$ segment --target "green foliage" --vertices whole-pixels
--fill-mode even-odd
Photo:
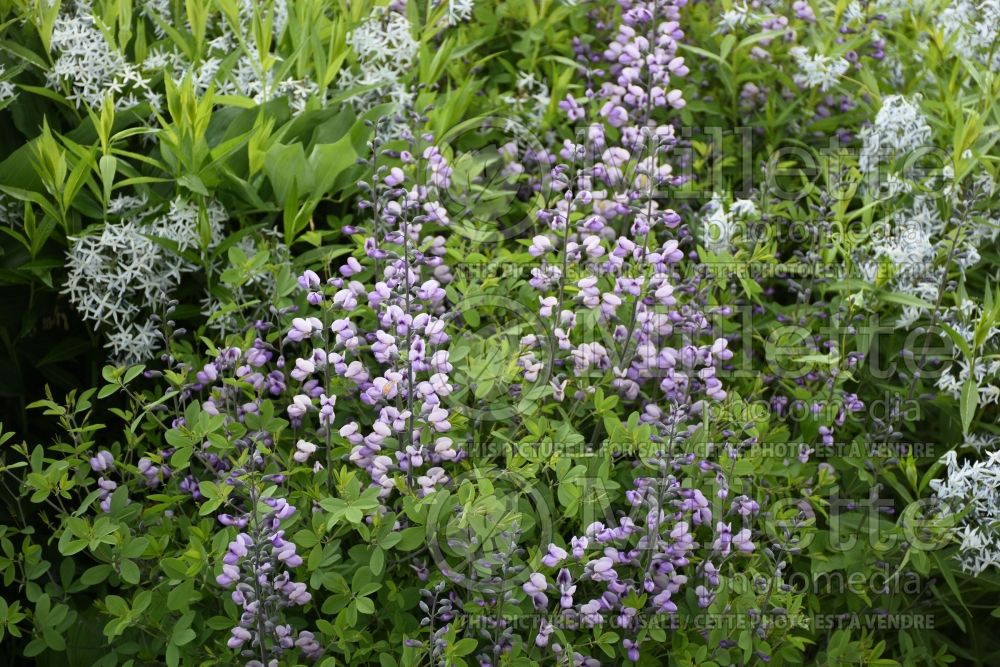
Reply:
[[[530,128],[523,141],[574,136],[557,104],[568,94],[583,100],[591,81],[573,46],[603,51],[587,12],[615,19],[615,5],[543,0],[477,1],[470,21],[448,25],[449,4],[410,0],[406,8],[416,55],[400,83],[412,94],[416,129],[449,139],[457,215],[442,248],[451,263],[490,268],[481,275],[457,274],[445,287],[457,333],[448,345],[454,395],[453,434],[472,454],[449,469],[451,485],[426,494],[398,479],[390,505],[350,460],[352,442],[332,429],[314,466],[293,459],[300,436],[284,397],[266,397],[235,422],[198,401],[195,375],[226,346],[284,351],[285,330],[250,327],[307,308],[295,280],[308,267],[332,276],[348,257],[364,257],[365,183],[378,121],[401,112],[379,84],[350,84],[364,65],[349,36],[386,2],[186,0],[162,3],[167,15],[125,0],[92,2],[106,42],[129,63],[161,63],[144,71],[150,95],[128,106],[120,89],[81,104],[70,80],[54,77],[56,26],[73,4],[0,0],[0,86],[10,81],[18,97],[0,100],[0,375],[5,430],[0,426],[0,577],[0,638],[13,665],[235,665],[236,653],[225,644],[241,609],[215,581],[235,529],[218,523],[219,513],[266,509],[279,490],[300,511],[282,528],[299,548],[311,602],[283,612],[289,624],[311,628],[327,654],[315,664],[413,667],[430,663],[429,633],[441,629],[441,665],[475,665],[492,647],[478,633],[496,614],[531,619],[534,607],[512,575],[498,584],[516,597],[496,604],[497,590],[462,590],[494,572],[484,555],[506,554],[536,572],[549,544],[625,517],[642,462],[663,449],[649,420],[620,397],[610,368],[522,383],[526,335],[550,333],[526,278],[536,259],[527,251],[539,214],[562,195],[499,176],[504,156],[480,149],[507,136],[498,117]],[[997,568],[973,576],[960,566],[960,525],[973,507],[942,514],[929,508],[949,452],[978,457],[977,437],[996,442],[1000,312],[996,240],[998,159],[1000,77],[938,24],[943,2],[917,3],[877,30],[905,59],[884,63],[870,56],[869,31],[837,29],[857,3],[827,3],[817,24],[793,18],[795,30],[720,31],[720,15],[744,5],[725,1],[684,6],[687,107],[677,112],[687,178],[663,197],[690,222],[705,304],[747,315],[717,324],[745,362],[726,372],[726,397],[705,410],[682,444],[684,454],[717,456],[719,468],[673,471],[727,513],[716,472],[761,506],[755,552],[725,558],[719,592],[704,610],[691,585],[674,600],[686,615],[739,621],[736,627],[643,626],[631,635],[613,626],[558,628],[551,641],[611,664],[627,664],[626,637],[643,643],[642,665],[781,665],[904,665],[997,664]],[[137,305],[164,344],[145,364],[115,364],[102,345],[121,323],[83,318],[70,299],[68,254],[79,240],[137,219],[170,267],[186,267],[170,294]],[[916,165],[890,159],[885,166],[911,189],[890,195],[871,186],[859,158],[860,131],[895,93],[917,101],[935,153]],[[924,189],[936,188],[930,207],[943,222],[932,243],[930,287],[906,284],[904,266],[872,250],[885,226],[916,211]],[[835,58],[861,53],[862,63],[827,91],[797,85],[796,44]],[[723,244],[699,227],[714,196],[724,212],[749,196],[759,209]],[[253,478],[261,496],[245,498],[226,472],[247,467],[249,432],[267,432],[268,478]],[[421,588],[465,591],[463,614],[446,628],[426,628]],[[538,626],[520,629],[499,665],[563,664],[533,643]],[[194,236],[181,241],[151,224],[178,201],[191,206]],[[313,83],[302,97],[234,85],[247,62],[259,81]],[[613,349],[615,338],[592,309],[578,317],[584,335]],[[721,452],[737,440],[765,445],[788,455]],[[102,450],[114,458],[115,488],[91,463]],[[402,141],[392,140],[378,158],[384,167],[401,165]],[[247,381],[228,378],[235,402],[258,399]],[[856,415],[832,400],[849,392],[871,409]],[[825,428],[838,424],[837,455],[823,455]],[[829,275],[796,275],[795,262],[836,269]],[[819,409],[781,415],[772,398]],[[560,377],[586,388],[556,401]],[[932,619],[931,625],[892,627],[886,619]],[[216,58],[213,41],[225,29],[230,52]],[[359,329],[374,331],[374,313],[361,307]],[[528,77],[545,84],[544,95],[524,91]],[[213,57],[218,70],[208,83],[200,68]],[[348,388],[345,378],[327,378],[333,395]],[[629,603],[641,610],[650,600],[633,591]],[[509,240],[505,223],[529,229]],[[766,278],[730,270],[751,265]],[[567,302],[581,290],[567,281]],[[880,400],[891,414],[872,416]]]

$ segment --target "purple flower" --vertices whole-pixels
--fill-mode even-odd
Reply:
[[[747,553],[753,552],[755,548],[751,540],[751,531],[748,529],[742,529],[737,534],[732,537],[732,545],[740,551]]]
[[[249,631],[242,627],[237,626],[231,629],[232,637],[227,641],[227,646],[232,649],[239,649],[246,641],[250,640],[252,635]]]
[[[559,103],[558,107],[565,112],[569,121],[573,122],[584,118],[585,114],[583,109],[572,95],[567,94],[565,99]]]
[[[238,567],[234,565],[224,564],[223,566],[222,573],[217,576],[216,580],[219,585],[227,588],[235,584],[239,580],[240,572]]]
[[[536,646],[540,647],[544,647],[548,645],[550,635],[555,631],[555,627],[545,619],[542,619],[540,623],[540,627],[535,639]]]
[[[560,595],[560,606],[565,609],[570,609],[573,605],[573,596],[577,587],[572,582],[572,577],[568,569],[564,568],[558,572],[556,579],[556,583],[559,589]]]
[[[389,174],[383,179],[383,182],[390,187],[394,187],[399,185],[405,181],[405,173],[398,167],[392,167]]]
[[[542,564],[548,567],[557,567],[563,560],[567,558],[568,554],[566,550],[554,544],[549,544],[547,554],[541,558]]]
[[[306,318],[294,318],[292,322],[292,326],[287,335],[288,339],[297,342],[301,341],[314,335],[322,331],[323,327],[322,323],[318,318],[312,317]]]
[[[546,591],[548,585],[545,578],[544,574],[536,572],[530,575],[528,580],[522,585],[522,589],[529,595],[534,596]]]
[[[804,0],[797,0],[791,5],[797,17],[807,22],[812,23],[816,21],[816,17],[809,3]]]
[[[704,586],[700,585],[696,587],[695,593],[698,598],[699,607],[706,608],[710,606],[714,598],[714,594]]]
[[[532,256],[537,257],[544,255],[553,249],[552,241],[547,236],[537,235],[533,239],[528,251]]]
[[[89,461],[91,467],[94,472],[104,472],[113,467],[115,462],[112,454],[105,450],[100,450],[95,456],[90,458]]]
[[[594,581],[614,581],[618,576],[614,569],[614,562],[610,557],[604,556],[587,564],[587,569],[590,576]]]
[[[296,444],[296,450],[292,456],[293,460],[300,463],[305,463],[313,453],[317,450],[317,446],[304,440],[300,439]]]
[[[621,106],[616,105],[609,101],[601,108],[601,115],[604,116],[610,125],[617,128],[622,127],[628,120],[628,112]]]
[[[745,518],[749,517],[755,514],[759,511],[759,504],[745,495],[741,495],[735,499],[732,504],[732,511],[739,514]]]
[[[293,397],[292,404],[288,406],[287,410],[290,417],[295,418],[302,418],[312,405],[312,400],[309,396],[300,394]]]
[[[306,269],[302,275],[298,277],[297,281],[300,287],[305,290],[313,290],[320,286],[321,280],[316,272]]]
[[[637,662],[640,657],[639,645],[627,638],[623,640],[623,646],[626,650],[628,659],[633,662]]]

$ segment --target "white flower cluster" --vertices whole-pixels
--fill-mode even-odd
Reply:
[[[278,40],[284,32],[288,22],[288,0],[273,0],[268,8],[266,3],[253,0],[240,0],[238,9],[241,28],[248,34],[252,32],[251,28],[253,20],[255,5],[262,18],[270,12],[271,27],[274,39]]]
[[[23,203],[0,193],[0,224],[7,225],[11,227],[19,226],[23,224]]]
[[[857,265],[866,279],[873,281],[877,280],[882,264],[892,264],[894,273],[890,284],[894,290],[919,297],[930,302],[937,301],[942,267],[938,265],[940,242],[948,226],[941,216],[938,198],[914,193],[914,170],[898,170],[894,164],[890,169],[879,169],[883,163],[929,145],[931,140],[931,129],[917,103],[899,95],[886,96],[871,125],[861,130],[862,147],[859,159],[859,169],[870,176],[866,187],[880,200],[890,203],[893,210],[881,223],[876,225],[869,240],[857,249]],[[924,314],[924,309],[905,305],[896,327],[908,327]],[[908,197],[904,206],[893,203],[901,197]],[[972,258],[974,249],[960,256]]]
[[[119,216],[147,207],[148,199],[144,193],[137,196],[123,194],[119,193],[108,202],[108,215]]]
[[[773,0],[746,0],[742,3],[734,2],[729,10],[721,13],[716,23],[715,34],[726,34],[740,32],[768,32],[782,30],[784,38],[792,42],[798,33],[794,28],[789,26],[789,21],[785,13],[787,9],[784,3]],[[764,48],[771,43],[774,37],[759,37],[750,52],[751,58],[769,60],[772,55]]]
[[[161,337],[158,327],[147,318],[131,321],[119,326],[112,327],[106,334],[106,347],[110,350],[112,355],[120,364],[127,365],[148,361],[151,357],[153,352],[160,347]]]
[[[161,108],[161,96],[150,89],[148,78],[118,50],[111,48],[87,2],[79,2],[73,14],[61,14],[56,20],[53,28],[50,47],[57,56],[51,70],[47,73],[47,85],[59,92],[64,84],[72,89],[66,97],[78,106],[100,107],[108,92],[114,96],[116,109],[128,109],[147,101],[156,112]]]
[[[178,196],[171,202],[168,212],[149,223],[150,234],[176,242],[179,251],[185,251],[199,246],[199,206]],[[206,207],[206,213],[209,229],[210,245],[214,246],[221,240],[223,225],[227,218],[227,213],[219,202],[211,200]]]
[[[163,249],[145,235],[150,231],[138,221],[127,221],[118,223],[109,222],[103,226],[98,234],[71,238],[67,259],[68,276],[65,290],[74,306],[85,319],[108,326],[111,334],[137,321],[144,303],[157,303],[165,301],[181,277],[178,263],[165,261]],[[114,344],[108,343],[116,356],[130,362],[138,360],[134,356],[140,351],[124,341]]]
[[[869,174],[876,196],[884,202],[891,202],[902,196],[912,196],[912,203],[896,210],[882,226],[888,233],[874,235],[867,247],[869,254],[859,262],[869,279],[874,279],[878,270],[878,260],[887,260],[900,269],[893,281],[894,288],[932,302],[936,301],[941,268],[933,266],[948,225],[941,218],[938,205],[940,198],[915,193],[914,182],[919,172],[896,165],[887,170],[879,168],[883,163],[931,145],[931,128],[917,103],[919,98],[912,101],[897,94],[885,98],[872,124],[860,132],[863,143],[859,160],[860,169]],[[980,262],[980,247],[995,241],[1000,231],[1000,217],[983,221],[967,215],[963,221],[950,220],[952,226],[963,225],[952,260],[963,271]],[[963,198],[970,196],[955,184],[953,166],[947,165],[938,174],[922,181],[931,192],[940,192],[951,200],[954,209],[970,208]],[[973,177],[975,197],[992,197],[998,189],[989,172],[981,171]],[[910,326],[925,310],[907,305],[897,326]]]
[[[259,104],[286,97],[294,114],[302,113],[312,101],[325,106],[327,99],[319,96],[320,85],[310,77],[295,78],[282,74],[280,44],[289,22],[289,0],[237,0],[232,18],[220,12],[210,12],[205,38],[207,47],[195,61],[168,41],[165,28],[179,20],[168,0],[144,0],[136,5],[138,12],[149,19],[160,42],[152,47],[141,64],[132,64],[105,39],[99,14],[95,14],[88,2],[76,3],[74,12],[60,16],[53,35],[52,49],[59,56],[49,75],[49,82],[57,91],[64,83],[72,89],[71,99],[78,104],[99,105],[106,91],[114,92],[120,109],[148,100],[157,111],[161,105],[160,95],[151,91],[144,73],[162,71],[177,83],[190,76],[197,94],[202,95],[212,86],[217,94],[245,97]],[[353,88],[365,88],[350,101],[361,110],[389,100],[401,110],[411,109],[416,94],[407,83],[419,47],[406,14],[406,2],[398,0],[387,7],[376,7],[371,15],[349,34],[348,40],[357,57],[357,66],[343,69],[334,93]],[[454,25],[471,17],[476,0],[435,0],[434,7],[443,8],[442,24]],[[267,48],[258,42],[254,18],[270,21],[272,37]],[[0,81],[0,103],[8,88]]]
[[[865,7],[863,7],[861,3],[856,0],[852,0],[845,9],[841,20],[847,25],[858,24],[863,24],[867,18]]]
[[[995,243],[1000,235],[1000,207],[991,206],[988,213],[984,212],[982,220],[971,219],[967,221],[967,230],[965,236],[969,244],[981,246]],[[982,170],[973,177],[973,190],[979,197],[988,198],[995,197],[998,193],[998,185],[989,172]],[[960,188],[952,187],[953,199],[956,203],[962,199]]]
[[[1000,50],[994,46],[1000,37],[1000,0],[981,0],[977,2],[970,0],[957,0],[942,11],[939,18],[939,22],[946,37],[951,41],[953,49],[963,57],[981,62],[994,71],[1000,71]]]
[[[964,359],[960,350],[956,348],[954,352],[954,360],[944,367],[936,383],[937,387],[958,401],[963,386],[971,375],[977,383],[980,405],[1000,403],[1000,359],[992,354],[978,355],[973,364]],[[953,329],[973,348],[976,329],[983,317],[981,305],[969,299],[964,299],[959,306],[946,309],[942,315],[942,320]],[[984,345],[995,348],[1000,340],[1000,328],[993,326],[986,333]]]
[[[968,434],[964,439],[964,447],[969,448],[981,453],[989,449],[997,449],[1000,445],[1000,436],[989,433],[978,432],[974,432]]]
[[[298,79],[286,78],[278,83],[273,89],[273,93],[267,99],[283,96],[287,97],[289,105],[293,112],[297,114],[303,112],[309,100],[313,98],[319,91],[319,86],[314,81],[307,79]]]
[[[164,302],[179,283],[182,273],[190,268],[149,237],[156,236],[171,239],[183,250],[198,246],[198,207],[179,198],[172,202],[167,213],[146,224],[139,215],[128,221],[104,223],[99,233],[71,238],[66,263],[69,274],[64,292],[84,319],[105,326],[108,331],[108,346],[116,358],[124,363],[135,363],[146,359],[156,347],[156,330],[143,315],[147,304]],[[218,243],[226,213],[219,203],[213,202],[206,208],[214,243]],[[126,209],[139,201],[119,201]]]
[[[756,19],[746,3],[741,5],[737,1],[729,10],[722,13],[716,25],[716,32],[720,34],[725,34],[734,31],[747,25]]]
[[[872,13],[876,13],[886,17],[886,22],[890,24],[894,24],[901,20],[907,12],[915,13],[923,9],[926,4],[926,0],[877,0],[871,6]]]
[[[890,95],[884,99],[872,125],[863,129],[860,134],[863,141],[859,164],[862,171],[869,172],[875,169],[883,161],[928,145],[931,135],[931,130],[924,115],[915,103],[899,95]]]
[[[935,385],[941,390],[957,401],[960,397],[962,389],[971,374],[977,383],[980,404],[1000,404],[1000,361],[995,354],[980,354],[971,366],[957,345],[953,350],[953,358],[942,368]],[[958,306],[942,309],[940,320],[961,336],[971,349],[975,349],[975,330],[983,316],[981,305],[970,299],[963,299]],[[908,328],[929,313],[929,308],[906,305],[896,324],[896,328]],[[937,302],[939,286],[938,280],[928,279],[922,281],[910,292],[931,303]],[[995,351],[1000,340],[1000,328],[992,327],[986,332],[984,345],[989,346]]]
[[[750,199],[736,199],[729,205],[728,211],[717,192],[704,208],[702,214],[702,242],[705,248],[714,253],[729,252],[733,250],[735,240],[739,235],[740,231],[739,226],[740,221],[755,219],[759,214],[756,204]]]
[[[871,242],[872,253],[875,258],[888,260],[901,269],[925,272],[932,264],[936,254],[936,246],[931,240],[943,230],[944,224],[933,200],[923,197],[917,197],[912,206],[895,211],[886,223],[875,228]]]
[[[215,82],[219,93],[244,96],[262,104],[281,96],[286,96],[294,113],[301,113],[310,97],[318,93],[318,86],[314,81],[288,78],[277,80],[274,68],[264,68],[253,28],[255,4],[259,17],[270,17],[273,40],[272,46],[280,40],[288,21],[288,6],[286,0],[274,0],[269,7],[251,0],[241,0],[238,7],[239,31],[249,41],[246,48],[226,78]],[[200,78],[210,81],[215,79],[223,59],[237,47],[238,40],[232,33],[229,23],[223,21],[219,28],[219,35],[212,43],[212,48],[217,55],[202,64],[199,69]]]
[[[412,28],[408,19],[401,13],[393,11],[375,11],[371,16],[351,32],[348,40],[363,67],[378,69],[390,69],[400,74],[410,67],[418,49],[418,45],[412,34]]]
[[[475,0],[438,0],[438,6],[442,2],[447,3],[447,9],[446,20],[447,24],[453,26],[459,23],[467,20],[471,17],[475,2]]]
[[[952,241],[945,233],[949,226],[940,216],[938,208],[939,197],[918,194],[912,197],[912,203],[897,210],[882,224],[875,227],[869,241],[859,249],[861,257],[857,262],[867,279],[875,281],[880,259],[892,263],[897,271],[891,284],[895,290],[916,296],[930,303],[937,302],[944,267],[939,260],[950,254],[953,264],[964,273],[982,260],[980,249],[994,245],[1000,233],[1000,216],[965,214],[962,219],[953,217],[950,221],[950,228],[961,227],[953,253],[944,251]],[[953,209],[969,209],[971,203],[962,199],[971,196],[954,185],[951,166],[942,169],[941,179],[934,177],[928,183],[952,200]],[[972,344],[972,330],[966,321],[975,307],[974,301],[964,300],[960,307],[944,311],[945,320],[958,331],[968,332],[967,341]],[[974,196],[990,198],[996,194],[997,188],[991,176],[985,171],[972,177]],[[909,327],[929,313],[929,309],[907,304],[896,324],[897,329]],[[911,182],[895,178],[899,185],[884,189],[883,197],[886,201],[897,195],[911,195]],[[957,396],[962,382],[969,375],[966,371],[957,378],[943,377],[938,385]],[[998,364],[987,365],[980,362],[977,378],[982,379],[995,373]],[[983,387],[984,399],[996,400],[998,389]]]
[[[799,70],[793,75],[793,79],[797,85],[806,88],[818,88],[824,92],[834,86],[842,75],[846,73],[851,64],[845,59],[838,57],[832,57],[820,54],[810,55],[806,48],[799,46],[791,49],[789,53],[794,57]]]
[[[538,81],[532,73],[519,72],[516,79],[513,94],[508,93],[500,97],[501,101],[518,117],[522,119],[531,127],[537,127],[544,115],[551,101],[550,89],[545,82]],[[512,124],[509,129],[514,129]]]
[[[987,452],[986,459],[971,463],[966,460],[959,465],[956,451],[950,451],[941,460],[947,467],[947,477],[931,481],[931,486],[937,498],[944,504],[943,516],[959,515],[958,525],[954,527],[954,536],[960,543],[959,550],[956,556],[964,570],[974,576],[978,576],[991,566],[1000,566],[1000,451]]]
[[[204,94],[212,85],[217,94],[247,97],[259,105],[283,96],[288,98],[293,113],[302,113],[308,102],[319,92],[319,86],[313,80],[288,78],[278,79],[274,68],[264,67],[253,27],[254,3],[249,0],[241,0],[238,6],[238,31],[245,41],[245,49],[228,21],[221,17],[211,25],[210,30],[215,36],[208,40],[207,55],[196,63],[189,62],[183,54],[177,51],[165,51],[158,47],[150,52],[143,64],[147,70],[164,69],[171,70],[173,79],[178,83],[189,75],[197,94]],[[286,0],[275,0],[270,6],[258,4],[258,15],[263,18],[270,16],[273,37],[272,48],[280,39],[288,22],[288,6]],[[147,10],[166,22],[170,21],[169,8],[158,8],[154,5]],[[232,52],[240,52],[239,57],[225,72],[222,68],[223,62]]]
[[[174,21],[171,14],[171,0],[140,0],[139,6],[139,10],[142,15],[150,19],[154,26],[154,31],[157,38],[162,38],[167,35],[160,22],[169,25]]]
[[[412,27],[405,15],[397,11],[377,8],[368,19],[351,31],[348,40],[357,58],[356,72],[345,68],[340,75],[340,85],[342,89],[374,86],[374,88],[354,96],[351,101],[360,111],[385,101],[395,104],[399,113],[411,108],[416,95],[405,82],[419,46],[412,34]],[[390,128],[391,133],[400,128]]]
[[[5,67],[0,63],[0,104],[13,99],[18,95],[12,82],[3,79],[6,71]]]

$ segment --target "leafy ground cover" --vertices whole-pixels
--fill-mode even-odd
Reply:
[[[487,0],[148,0],[0,0],[0,394],[4,411],[0,431],[0,653],[10,665],[492,666],[496,665],[998,665],[1000,533],[1000,294],[997,285],[1000,4],[995,0],[863,1]]]

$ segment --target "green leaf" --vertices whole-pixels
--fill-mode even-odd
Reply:
[[[366,597],[358,597],[355,601],[358,611],[365,614],[372,614],[375,610],[375,606],[372,600]]]
[[[165,658],[168,667],[178,667],[180,660],[179,650],[176,643],[171,643],[166,647]]]
[[[51,626],[46,626],[42,632],[44,641],[49,648],[55,651],[64,651],[66,648],[65,638]]]
[[[895,292],[881,292],[877,297],[882,301],[895,303],[903,305],[912,306],[923,309],[930,310],[934,310],[935,305],[925,300],[910,294]]]
[[[181,470],[187,467],[192,455],[193,449],[189,446],[176,449],[171,458],[171,466],[176,470]]]
[[[165,432],[165,438],[168,444],[174,447],[182,447],[189,446],[193,444],[192,438],[188,435],[177,429],[170,429]]]
[[[731,34],[726,35],[722,42],[720,49],[720,58],[724,60],[728,58],[729,54],[736,43],[737,39],[735,34],[729,33]]]
[[[167,597],[167,609],[174,611],[179,611],[185,609],[190,605],[192,601],[196,601],[201,596],[194,591],[194,583],[190,579],[181,584],[171,589]]]
[[[59,545],[59,550],[62,555],[69,556],[78,553],[87,547],[88,543],[86,540],[70,540],[64,546],[61,541]]]
[[[943,322],[939,324],[949,337],[961,351],[965,359],[972,359],[972,352],[963,336],[948,324]]]
[[[139,583],[141,576],[140,570],[133,560],[123,559],[120,565],[120,573],[123,581],[134,585]]]
[[[456,642],[451,648],[450,655],[459,657],[471,654],[475,651],[478,646],[478,642],[472,638],[465,638]]]
[[[108,564],[102,564],[91,567],[81,575],[80,581],[85,585],[90,586],[102,582],[109,576],[112,571],[112,566]]]
[[[124,599],[115,595],[109,595],[105,600],[105,604],[109,612],[114,615],[121,617],[126,616],[129,612],[128,605]]]
[[[375,547],[371,556],[368,564],[373,574],[378,575],[383,571],[385,563],[385,552],[379,547]]]
[[[197,634],[192,629],[188,628],[176,633],[175,631],[174,636],[173,643],[178,646],[183,646],[196,638]]]
[[[120,386],[116,384],[109,384],[102,386],[97,395],[97,397],[102,399],[112,395],[116,393],[120,388]]]
[[[141,373],[145,370],[145,366],[141,364],[130,367],[128,370],[127,370],[122,381],[123,384],[127,384],[131,382]]]
[[[426,543],[427,539],[427,532],[425,528],[421,526],[412,526],[401,531],[402,536],[396,546],[399,551],[413,551]]]
[[[962,388],[960,400],[960,413],[961,417],[963,434],[967,435],[978,405],[979,397],[978,386],[973,373],[969,377],[964,384]]]
[[[329,193],[333,190],[339,176],[347,169],[355,164],[358,156],[353,148],[350,133],[333,143],[325,144],[317,144],[310,153],[308,161],[309,167],[316,176],[315,181],[310,191],[313,198],[320,198]]]
[[[314,185],[313,177],[301,143],[286,145],[276,142],[268,152],[264,166],[265,172],[271,182],[277,202],[287,202],[290,194],[304,192],[312,192]]]
[[[180,618],[174,626],[171,638],[171,643],[177,646],[183,646],[193,640],[197,635],[190,627],[195,617],[195,612],[189,611]]]
[[[144,590],[137,594],[134,600],[132,613],[137,615],[140,614],[147,609],[152,600],[152,592],[148,590]]]
[[[205,197],[211,196],[209,192],[201,178],[196,175],[191,174],[187,174],[178,179],[178,184],[195,193]]]
[[[961,592],[951,570],[951,564],[943,561],[938,553],[931,553],[931,556],[934,560],[940,571],[944,577],[949,588],[957,600],[962,606],[967,614],[971,616],[971,612],[964,602]]]
[[[113,187],[114,178],[117,168],[117,158],[112,155],[105,155],[100,158],[99,165],[99,169],[101,174],[104,200],[106,203],[110,200]]]

